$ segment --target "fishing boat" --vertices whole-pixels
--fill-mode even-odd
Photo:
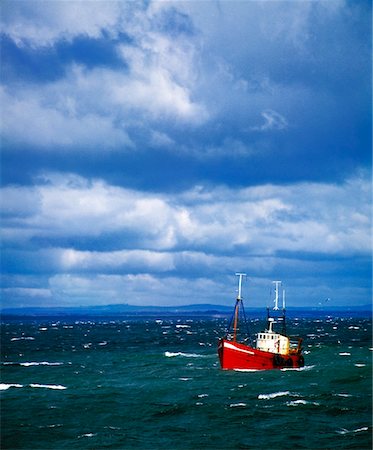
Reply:
[[[282,288],[282,312],[279,307],[279,298],[280,288],[282,285],[281,281],[274,281],[274,304],[273,311],[270,315],[270,308],[267,308],[267,326],[265,330],[256,334],[254,340],[251,336],[244,308],[242,296],[242,281],[246,274],[242,273],[237,273],[238,279],[238,294],[233,313],[226,335],[219,340],[218,348],[218,352],[221,368],[231,370],[258,370],[292,368],[304,367],[304,359],[302,353],[302,339],[291,339],[286,333],[286,327],[285,290]],[[242,321],[246,326],[246,332],[243,332],[242,325]],[[280,324],[281,332],[276,330]]]

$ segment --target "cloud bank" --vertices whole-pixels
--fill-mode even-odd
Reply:
[[[235,190],[225,187],[205,188],[201,186],[178,194],[157,194],[131,190],[109,185],[102,180],[88,180],[76,175],[47,174],[36,182],[32,190],[21,186],[3,187],[3,240],[7,250],[4,255],[10,275],[21,271],[30,275],[41,274],[47,281],[44,297],[50,299],[56,296],[63,302],[86,301],[92,297],[103,303],[109,298],[115,303],[127,298],[133,299],[133,283],[140,289],[140,279],[152,284],[152,303],[163,303],[172,300],[164,293],[165,283],[172,282],[173,289],[193,297],[194,282],[186,287],[188,275],[192,274],[209,285],[208,279],[219,285],[219,277],[225,278],[238,267],[246,269],[251,277],[265,280],[275,265],[290,278],[296,265],[297,276],[308,277],[310,268],[307,258],[314,258],[326,271],[333,261],[340,260],[340,265],[351,264],[351,258],[369,258],[370,220],[370,182],[367,176],[356,176],[341,185],[304,183],[290,186],[265,185]],[[108,282],[106,294],[103,280],[112,280],[116,283]],[[100,279],[103,285],[98,291],[95,287]],[[10,288],[5,288],[7,296],[12,292]],[[22,286],[13,287],[17,293]],[[84,292],[83,298],[79,297],[82,288]],[[31,301],[35,291],[30,291]]]

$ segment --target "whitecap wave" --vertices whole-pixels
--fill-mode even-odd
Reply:
[[[93,437],[97,435],[97,433],[86,433],[84,434],[83,434],[79,436],[78,437],[78,438],[87,437]]]
[[[297,368],[283,368],[279,370],[283,371],[307,371],[312,369],[316,366],[314,365],[308,365],[310,366],[306,366]]]
[[[293,393],[292,393],[289,391],[281,391],[277,392],[268,394],[260,394],[258,395],[258,399],[262,399],[266,400],[271,399],[282,396],[293,396],[297,397],[300,395]]]
[[[237,407],[245,407],[248,405],[245,403],[235,403],[228,405],[232,408]]]
[[[29,362],[19,363],[20,366],[28,367],[31,366],[40,366],[38,365],[47,366],[56,366],[63,365],[63,363],[61,362],[49,362],[44,361],[40,362]]]
[[[241,372],[258,372],[262,370],[258,369],[233,369],[234,371]]]
[[[286,403],[288,407],[289,406],[295,406],[307,404],[308,402],[302,399],[297,400],[291,401]]]
[[[6,390],[13,387],[17,388],[21,388],[24,386],[20,384],[10,384],[0,383],[0,390]]]
[[[53,385],[35,384],[30,384],[29,386],[32,388],[42,388],[58,390],[63,390],[67,389],[67,387],[62,385]]]
[[[61,390],[68,389],[64,386],[60,385],[53,385],[35,384],[29,384],[28,386],[32,388],[43,388],[50,389]],[[7,389],[15,387],[16,388],[22,388],[26,386],[19,384],[12,383],[14,384],[9,384],[1,383],[0,386],[0,390],[7,390]]]
[[[38,365],[47,366],[56,366],[63,365],[63,363],[61,362],[51,362],[43,361],[41,362],[4,362],[0,363],[3,365],[18,366],[28,367],[33,366],[40,366]]]
[[[366,431],[368,431],[369,428],[367,427],[363,427],[356,429],[352,430],[348,430],[343,428],[341,430],[337,430],[335,431],[339,434],[345,435],[343,434],[356,433]]]
[[[27,337],[21,336],[23,337],[17,337],[11,338],[11,341],[27,340],[35,340],[35,338],[30,336],[29,337],[25,336]]]
[[[193,353],[173,352],[169,352],[167,351],[163,354],[167,357],[176,357],[178,356],[190,358],[195,358],[204,357],[204,355],[197,354]]]
[[[339,355],[342,356],[349,356],[352,354],[349,352],[340,352]]]
[[[317,406],[321,405],[320,404],[316,402],[310,402],[303,399],[298,399],[300,400],[296,400],[288,402],[285,404],[288,406],[297,407],[295,406],[310,404]]]
[[[360,367],[365,367],[366,365],[367,364],[358,363],[353,364],[357,367],[362,368]]]

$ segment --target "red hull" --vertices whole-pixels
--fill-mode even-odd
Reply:
[[[259,370],[289,368],[298,368],[304,366],[304,357],[299,353],[294,353],[287,355],[282,355],[264,351],[242,344],[224,339],[220,339],[218,349],[219,358],[222,369],[252,369]]]

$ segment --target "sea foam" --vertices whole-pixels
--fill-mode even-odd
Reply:
[[[2,362],[1,364],[5,366],[5,365],[14,366],[21,366],[25,367],[36,366],[42,365],[40,366],[56,366],[63,365],[63,363],[61,362],[49,362],[44,361],[40,362]]]
[[[288,406],[297,407],[295,406],[311,404],[317,406],[321,405],[320,404],[316,402],[310,402],[303,399],[298,399],[300,400],[296,400],[288,402],[285,404]]]
[[[0,390],[6,390],[13,387],[17,388],[21,388],[24,386],[20,384],[10,384],[0,383]]]
[[[27,337],[21,336],[23,337],[17,337],[11,338],[11,341],[28,340],[35,340],[35,338],[30,336],[25,336]]]
[[[163,354],[167,357],[175,357],[180,356],[190,358],[195,358],[204,357],[204,355],[197,354],[193,353],[173,352],[169,352],[167,351]]]
[[[268,394],[260,394],[258,395],[258,399],[262,399],[266,400],[271,399],[282,396],[298,396],[298,394],[294,394],[289,391],[281,391],[277,392]]]
[[[29,386],[29,387],[34,388],[42,388],[58,390],[62,390],[67,389],[65,386],[59,385],[53,385],[35,384],[33,383],[28,385],[14,384],[16,383],[10,384],[1,383],[0,386],[0,390],[6,390],[13,387],[17,388],[21,388]]]
[[[283,371],[307,371],[312,369],[316,366],[312,365],[308,365],[310,366],[306,366],[297,368],[283,368],[279,370]]]
[[[63,365],[63,363],[61,362],[49,362],[44,361],[40,362],[29,362],[19,363],[20,366],[28,367],[31,366],[40,366],[38,365],[45,366],[56,366]]]
[[[368,431],[369,428],[367,427],[362,427],[357,429],[351,430],[343,429],[335,431],[339,434],[343,434],[356,433],[366,431]]]
[[[30,384],[29,386],[33,388],[42,388],[58,390],[64,390],[68,388],[62,385],[53,385],[35,384]]]

